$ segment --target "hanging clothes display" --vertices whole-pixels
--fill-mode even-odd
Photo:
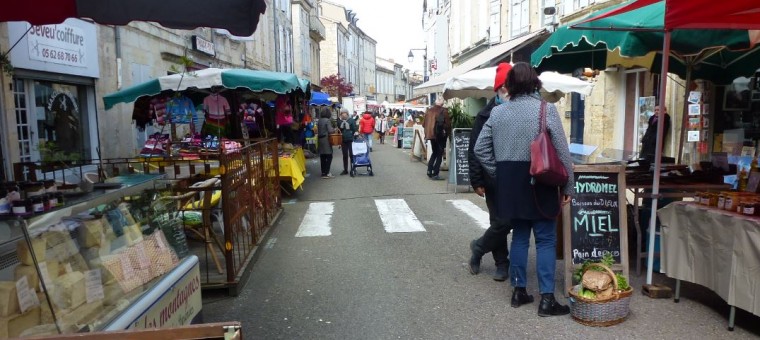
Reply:
[[[227,116],[230,112],[230,106],[226,98],[218,93],[213,93],[203,99],[203,107],[207,117],[203,129],[203,135],[212,135],[220,137],[226,136],[227,131],[226,127],[227,123]]]
[[[261,127],[264,113],[262,108],[256,103],[251,102],[249,103],[244,103],[240,105],[239,113],[242,117],[244,127],[247,132],[248,138],[260,138],[262,135]]]
[[[151,116],[155,120],[157,124],[162,125],[166,124],[166,104],[169,99],[164,96],[157,96],[150,100],[149,107],[149,112]]]
[[[191,99],[185,96],[178,96],[171,99],[166,105],[166,112],[169,118],[169,122],[173,124],[193,124],[197,119],[197,115],[194,104]]]

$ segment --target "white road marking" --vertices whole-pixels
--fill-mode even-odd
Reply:
[[[334,202],[316,202],[310,204],[295,236],[296,237],[306,237],[329,236],[331,235],[331,228],[330,224],[334,209]]]
[[[489,214],[478,206],[468,200],[446,200],[449,202],[456,208],[471,217],[480,227],[487,230],[490,226]]]
[[[420,222],[407,204],[403,199],[384,199],[382,200],[375,200],[376,207],[385,229],[389,233],[420,232],[427,231]]]

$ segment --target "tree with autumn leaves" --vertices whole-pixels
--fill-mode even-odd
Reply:
[[[321,80],[321,84],[323,91],[328,93],[332,97],[336,97],[341,98],[349,96],[353,92],[353,87],[351,83],[346,82],[345,78],[338,74],[334,74],[329,76],[323,77]]]

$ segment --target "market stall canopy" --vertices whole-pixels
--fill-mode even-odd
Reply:
[[[156,95],[165,90],[182,91],[189,89],[208,89],[212,87],[219,86],[230,89],[243,88],[256,92],[263,92],[267,91],[278,94],[288,94],[302,89],[302,84],[294,74],[268,71],[257,71],[246,69],[226,69],[210,68],[187,73],[170,75],[151,80],[147,82],[133,86],[111,94],[104,96],[105,110],[111,109],[115,104],[134,102],[138,97]]]
[[[147,21],[156,22],[165,27],[177,29],[193,29],[199,27],[223,28],[237,36],[251,36],[256,30],[260,16],[266,9],[266,0],[217,0],[213,1],[201,0],[82,0],[38,0],[34,1],[14,1],[12,5],[4,6],[0,14],[0,22],[13,21],[25,21],[35,25],[56,24],[61,23],[68,18],[88,18],[100,24],[117,25],[125,25],[133,21]]]
[[[536,39],[539,36],[547,32],[544,30],[539,30],[494,46],[469,59],[461,64],[426,82],[414,88],[413,95],[416,96],[442,92],[446,81],[451,78],[462,74],[482,66],[486,66],[500,62],[507,53],[520,48]]]
[[[333,103],[329,100],[329,94],[321,92],[315,92],[312,92],[311,99],[309,102],[309,105],[314,106],[329,106]]]
[[[760,30],[760,11],[756,0],[737,0],[725,1],[718,4],[713,0],[667,0],[667,8],[662,25],[662,29],[705,29],[709,28],[716,29],[751,29]],[[618,15],[657,3],[664,3],[666,0],[640,0],[630,2],[604,14],[577,24],[582,27],[585,22]]]
[[[581,28],[572,28],[575,24],[559,27],[531,56],[531,64],[541,70],[551,70],[563,73],[569,73],[580,67],[590,67],[596,69],[603,69],[614,65],[609,62],[609,55],[617,55],[618,59],[647,57],[651,53],[655,53],[654,57],[649,59],[650,65],[640,65],[659,73],[662,56],[662,50],[665,33],[661,30],[664,20],[665,2],[657,2],[650,5],[617,15],[595,20],[587,19]],[[691,79],[702,79],[709,80],[717,84],[727,84],[741,76],[751,76],[760,65],[760,47],[757,32],[748,30],[731,30],[702,29],[698,30],[676,30],[672,32],[669,71],[685,79],[690,72]],[[621,4],[592,17],[596,19],[631,3]]]
[[[459,76],[450,78],[445,84],[443,94],[444,99],[459,98],[489,98],[495,95],[493,88],[494,79],[496,72],[496,67],[489,67],[468,72]],[[539,75],[543,85],[542,94],[547,101],[554,102],[558,101],[565,93],[572,92],[576,92],[585,95],[590,95],[593,88],[594,84],[572,77],[553,72],[544,72]]]

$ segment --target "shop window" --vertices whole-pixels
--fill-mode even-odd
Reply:
[[[30,136],[32,145],[36,147],[37,154],[34,160],[73,160],[90,158],[90,136],[87,116],[83,104],[86,93],[85,87],[81,86],[43,81],[34,81],[29,93],[34,95],[32,109],[28,114],[32,135]]]

